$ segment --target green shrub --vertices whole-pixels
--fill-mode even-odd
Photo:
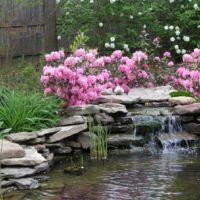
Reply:
[[[192,93],[191,93],[187,91],[174,91],[170,93],[170,96],[173,97],[185,96],[188,97],[193,97]]]
[[[58,100],[52,97],[44,97],[40,94],[26,95],[16,91],[5,91],[0,93],[1,94],[0,101],[0,121],[3,122],[2,127],[3,129],[11,128],[11,132],[27,131],[31,131],[36,130],[43,128],[51,127],[57,124],[59,118],[57,114],[57,110],[60,104],[59,104]]]

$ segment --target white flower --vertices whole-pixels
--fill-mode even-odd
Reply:
[[[188,36],[183,36],[183,40],[186,42],[189,42],[190,41],[190,37]]]
[[[116,2],[116,0],[110,0],[111,5],[112,4]]]
[[[186,50],[184,49],[182,49],[181,53],[184,54],[186,53]]]
[[[178,30],[176,30],[175,33],[177,36],[180,35],[180,31]]]
[[[136,13],[140,16],[142,15],[142,12],[140,12]]]
[[[61,36],[59,34],[57,37],[57,40],[61,40]]]
[[[176,49],[179,49],[179,45],[174,45],[175,50]]]
[[[172,3],[176,0],[169,0],[170,3]]]
[[[164,30],[168,30],[170,28],[167,26],[168,25],[164,26]]]
[[[128,17],[131,19],[133,19],[133,16],[131,15]]]
[[[99,24],[99,27],[103,27],[103,23],[101,21]]]
[[[146,24],[144,24],[143,27],[145,30],[147,28]]]
[[[70,13],[68,11],[64,14],[69,15]]]
[[[90,0],[90,3],[94,3],[94,0]]]
[[[175,40],[174,36],[173,38],[172,36],[170,39],[171,42],[174,42]]]
[[[110,46],[110,44],[109,43],[105,43],[105,48],[109,48]]]
[[[115,42],[115,37],[111,37],[110,40],[111,42]]]
[[[177,54],[180,54],[181,52],[180,48],[179,50],[178,48],[176,51]]]
[[[177,25],[175,28],[176,30],[180,30],[180,29]]]
[[[56,0],[56,3],[59,4],[60,2],[60,0]]]
[[[174,26],[171,25],[170,27],[169,25],[169,29],[172,30],[174,29]]]
[[[200,25],[198,25],[197,28],[200,29]]]
[[[194,4],[193,7],[196,11],[197,10],[199,9],[198,4]]]
[[[115,47],[115,43],[111,43],[110,46],[113,50]]]
[[[129,48],[128,44],[124,44],[124,49]]]

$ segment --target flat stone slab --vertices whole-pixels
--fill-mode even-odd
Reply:
[[[2,168],[0,171],[0,175],[4,178],[20,178],[33,175],[34,173],[35,175],[36,170],[32,168]]]
[[[138,136],[136,137],[135,138],[133,134],[122,134],[124,135],[118,134],[114,134],[116,135],[112,135],[108,136],[108,145],[113,146],[123,146],[131,144],[137,144],[144,139],[142,138],[144,137],[139,136],[141,137]]]
[[[77,116],[73,116],[66,118],[61,119],[59,125],[62,126],[72,125],[83,124],[86,122],[86,118],[85,117],[76,115]]]
[[[108,114],[124,113],[124,114],[128,113],[128,110],[127,110],[125,105],[114,103],[105,103],[103,104],[99,104],[99,107],[100,111],[104,112]]]
[[[173,97],[169,99],[169,103],[172,105],[185,105],[195,103],[196,101],[194,98],[190,97],[178,96],[180,97]]]
[[[153,102],[168,101],[170,97],[169,93],[173,90],[173,87],[169,85],[165,86],[163,86],[148,88],[134,88],[130,89],[129,94],[128,92],[128,97],[131,99],[139,99],[140,102]]]
[[[37,137],[37,132],[18,132],[20,133],[15,133],[6,135],[6,136],[5,138],[10,141],[18,143],[23,142],[30,141],[28,140],[36,139]]]
[[[185,105],[181,105],[175,106],[174,110],[174,114],[183,115],[187,115],[200,114],[200,103],[192,103],[194,104]]]
[[[200,135],[200,124],[198,123],[185,123],[187,124],[183,124],[183,126],[184,130],[185,130],[190,133],[198,135]]]
[[[48,143],[54,143],[60,141],[69,137],[76,134],[81,132],[87,129],[87,123],[79,125],[65,126],[67,127],[61,127],[61,130],[58,132],[51,136],[50,137]]]
[[[15,179],[13,180],[14,184],[19,189],[35,189],[39,187],[39,182],[36,180],[32,178],[24,178],[20,179]]]
[[[89,104],[87,105],[71,106],[64,110],[64,113],[69,116],[79,115],[83,116],[81,115],[86,115],[99,113],[99,109],[98,105],[95,105]]]
[[[1,161],[2,165],[9,166],[35,166],[40,164],[44,162],[46,162],[46,160],[42,155],[38,153],[36,149],[34,147],[30,147],[25,149],[25,156],[22,158],[18,158],[4,159]]]
[[[37,136],[41,137],[55,133],[61,130],[61,128],[60,127],[56,127],[54,128],[44,129],[40,131],[37,132]]]
[[[25,155],[25,151],[24,151],[23,147],[18,144],[5,140],[0,140],[0,158],[2,159],[19,158],[24,157]]]
[[[199,140],[199,136],[198,138],[196,135],[185,132],[177,132],[179,133],[171,134],[162,134],[158,136],[158,140],[162,143],[162,142],[177,143],[183,141],[192,141]]]
[[[111,94],[113,95],[101,95],[97,100],[98,103],[117,103],[127,105],[133,104],[139,102],[139,99],[135,98],[131,98],[127,95],[126,94],[122,95],[117,95]]]

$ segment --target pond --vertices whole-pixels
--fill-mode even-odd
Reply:
[[[40,188],[35,190],[29,190],[13,192],[6,195],[5,200],[119,200],[151,200],[149,199],[158,200],[162,199],[173,200],[200,200],[200,156],[195,154],[189,155],[174,153],[165,154],[161,153],[155,154],[133,153],[129,153],[119,153],[110,155],[108,161],[100,162],[91,161],[86,155],[84,158],[84,163],[86,170],[82,175],[72,175],[64,173],[63,170],[66,166],[69,166],[69,161],[55,164],[54,166],[47,175],[49,177],[48,181],[44,182]]]

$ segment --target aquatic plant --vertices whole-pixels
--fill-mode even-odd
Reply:
[[[93,121],[90,121],[89,124],[90,142],[90,155],[91,159],[99,159],[99,160],[103,159],[107,159],[107,151],[108,145],[107,147],[108,132],[108,128],[104,126],[102,126],[99,122],[96,126]]]

